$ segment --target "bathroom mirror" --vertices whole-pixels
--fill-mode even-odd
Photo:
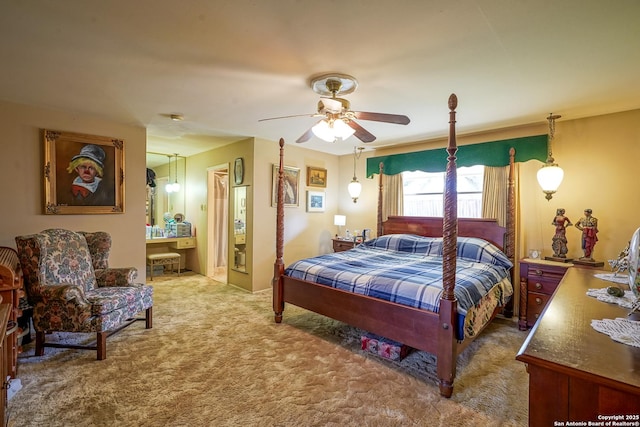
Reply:
[[[163,228],[165,227],[163,217],[166,212],[169,212],[171,217],[178,213],[186,214],[185,220],[188,220],[188,212],[186,212],[185,189],[186,191],[186,158],[172,153],[163,154],[165,153],[146,152],[147,179],[146,206],[146,222],[150,225],[157,225]],[[170,192],[167,191],[167,184],[174,186],[178,184],[176,192],[172,187]],[[153,183],[155,186],[150,185],[150,177],[153,177]]]
[[[234,187],[234,222],[233,226],[234,230],[233,235],[233,239],[234,255],[232,265],[234,270],[245,272],[247,271],[246,262],[246,244],[248,240],[246,218],[247,220],[247,190],[246,186]]]

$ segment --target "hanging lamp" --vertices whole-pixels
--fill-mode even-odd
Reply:
[[[548,148],[548,155],[546,162],[538,172],[537,177],[538,182],[546,196],[545,197],[548,201],[551,200],[552,196],[557,190],[563,179],[564,171],[555,162],[552,152],[552,144],[555,132],[555,120],[562,117],[559,115],[554,115],[550,113],[548,117],[549,125]]]
[[[356,162],[359,158],[364,148],[362,147],[354,147],[354,172],[352,181],[348,184],[348,191],[354,203],[357,203],[357,200],[360,195],[363,186],[359,182],[356,176]]]

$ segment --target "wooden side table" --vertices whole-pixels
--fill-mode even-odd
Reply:
[[[519,329],[524,330],[533,326],[541,314],[557,287],[569,267],[573,267],[573,264],[542,260],[522,259],[520,262],[520,298]]]
[[[332,239],[333,243],[333,248],[334,252],[339,252],[348,250],[353,248],[357,245],[356,244],[353,240],[349,240],[337,239],[333,238],[335,239]]]

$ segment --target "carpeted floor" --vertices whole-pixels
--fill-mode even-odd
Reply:
[[[10,423],[14,426],[406,426],[527,426],[528,378],[523,364],[515,360],[516,353],[526,336],[512,320],[498,319],[460,356],[453,398],[442,398],[435,383],[435,359],[425,352],[413,352],[401,362],[393,363],[360,350],[360,331],[343,324],[293,306],[286,306],[283,324],[273,322],[270,292],[251,294],[195,274],[186,274],[179,278],[163,276],[155,279],[154,329],[144,330],[144,322],[138,322],[108,340],[107,360],[97,362],[95,352],[47,348],[43,357],[35,357],[31,343],[19,357],[18,374],[23,386],[9,402]],[[54,334],[47,339],[89,341],[93,336],[77,334]]]

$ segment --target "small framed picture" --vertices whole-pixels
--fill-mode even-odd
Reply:
[[[327,180],[327,170],[322,168],[311,167],[307,167],[307,186],[312,187],[317,187],[326,188]]]
[[[307,212],[325,212],[325,192],[315,191],[307,191]]]
[[[237,158],[235,159],[234,168],[234,182],[237,186],[238,185],[242,184],[244,175],[244,171],[243,158]]]

